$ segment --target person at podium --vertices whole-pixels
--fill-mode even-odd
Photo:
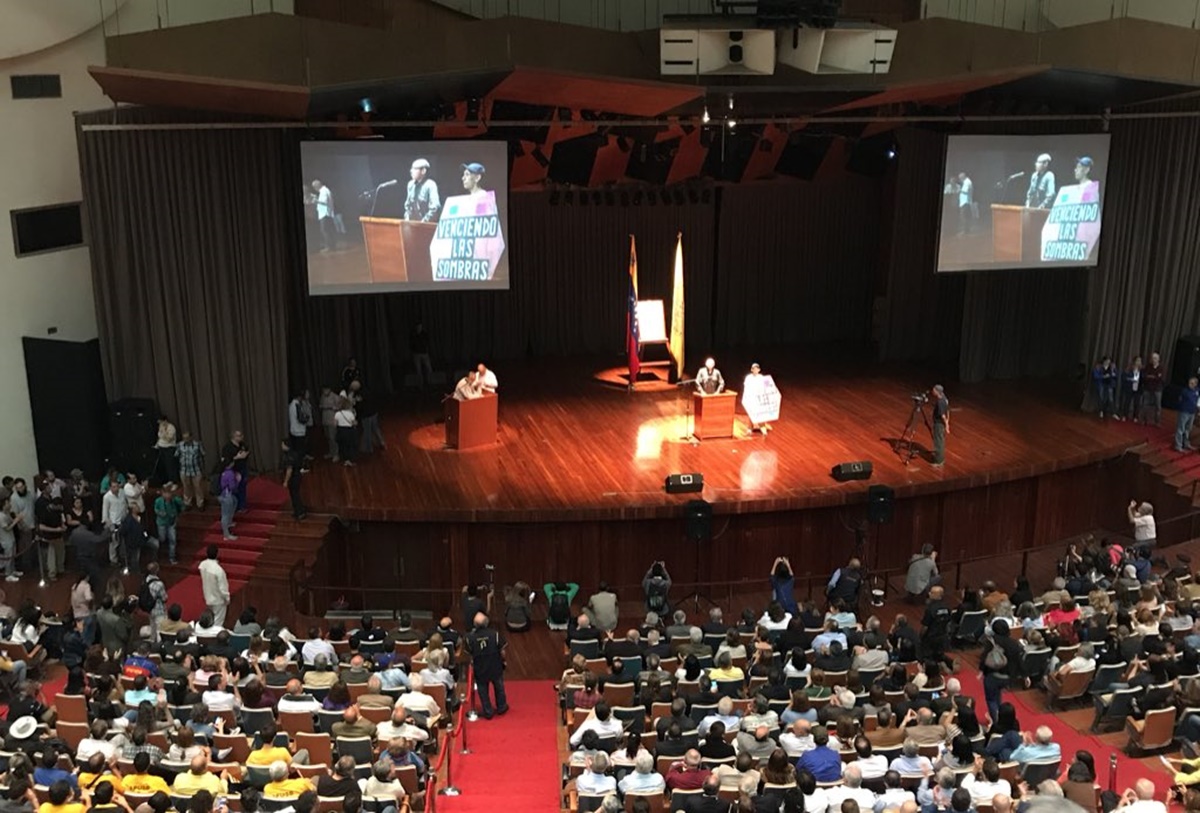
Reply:
[[[708,357],[704,365],[697,374],[695,381],[698,393],[705,395],[713,395],[724,391],[724,381],[720,372],[715,366],[715,361],[712,357]]]
[[[495,394],[498,388],[498,380],[494,372],[489,369],[481,362],[477,368],[477,382],[479,387],[483,393],[491,394]]]
[[[1035,165],[1035,171],[1031,177],[1026,197],[1026,207],[1045,209],[1050,207],[1055,197],[1056,189],[1054,173],[1049,170],[1051,159],[1050,154],[1042,153],[1037,158]]]
[[[459,380],[452,395],[455,400],[462,401],[477,399],[483,396],[483,391],[478,382],[478,371],[472,370]]]
[[[437,183],[432,179],[427,177],[431,162],[424,158],[418,158],[411,165],[405,205],[405,219],[411,221],[436,222],[441,205]]]

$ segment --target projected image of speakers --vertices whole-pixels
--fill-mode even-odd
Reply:
[[[687,537],[695,541],[702,541],[711,539],[712,533],[712,507],[710,503],[702,499],[689,501],[685,506],[685,526]]]

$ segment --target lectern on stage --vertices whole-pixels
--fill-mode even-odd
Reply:
[[[494,394],[486,394],[481,397],[464,401],[448,398],[445,403],[445,446],[461,450],[493,444],[497,438],[498,410],[498,396]]]
[[[1041,232],[1051,210],[1012,205],[992,204],[993,257],[994,261],[1027,262],[1039,262],[1041,258]]]
[[[437,228],[436,224],[381,217],[361,216],[360,222],[362,226],[372,281],[395,282],[432,282],[432,271],[430,246]]]
[[[709,395],[693,393],[694,428],[693,433],[695,437],[700,439],[732,437],[737,396],[734,391],[725,391],[718,394]]]

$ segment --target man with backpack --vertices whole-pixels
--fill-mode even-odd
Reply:
[[[644,577],[642,583],[647,611],[656,613],[660,618],[668,617],[671,613],[668,596],[672,581],[663,561],[654,561]]]
[[[579,584],[571,582],[556,581],[546,583],[543,589],[548,601],[547,624],[551,629],[564,630],[569,626],[571,614],[571,603],[579,590]]]
[[[166,604],[168,596],[165,586],[158,574],[159,570],[158,563],[153,561],[147,565],[145,578],[140,586],[138,594],[138,607],[149,614],[150,620],[150,631],[149,638],[156,643],[159,641],[159,632],[160,622],[167,617]]]

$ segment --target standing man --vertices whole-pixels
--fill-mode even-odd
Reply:
[[[1121,381],[1118,420],[1132,419],[1136,422],[1140,419],[1139,408],[1142,395],[1142,370],[1143,364],[1141,356],[1136,356],[1127,368],[1122,372]]]
[[[122,484],[114,477],[110,482],[102,501],[102,521],[110,536],[109,545],[109,561],[115,565],[119,560],[119,530],[128,512],[128,503],[122,492]],[[14,490],[14,501],[17,494]]]
[[[1195,448],[1190,444],[1190,436],[1196,416],[1198,403],[1200,399],[1200,380],[1195,375],[1189,378],[1187,388],[1182,391],[1178,408],[1174,448],[1178,452],[1191,451]]]
[[[1100,418],[1116,416],[1117,370],[1110,356],[1104,356],[1098,364],[1093,368],[1092,375],[1093,384],[1095,388],[1099,406],[1099,414]]]
[[[290,448],[298,452],[302,460],[308,452],[307,438],[308,428],[312,421],[311,410],[308,400],[308,393],[306,390],[297,392],[289,403],[287,412],[290,440]]]
[[[236,429],[232,434],[230,440],[222,449],[221,455],[222,461],[225,466],[232,462],[235,472],[240,476],[236,486],[237,510],[242,511],[246,509],[246,496],[248,481],[248,460],[250,453],[246,444],[243,432]]]
[[[482,396],[482,391],[478,383],[478,374],[477,370],[470,370],[459,380],[451,397],[459,401],[473,400]]]
[[[436,222],[441,205],[437,185],[435,181],[427,177],[431,162],[424,158],[418,158],[411,165],[405,205],[405,219],[410,221],[427,222]]]
[[[1037,157],[1035,164],[1035,171],[1031,177],[1026,199],[1026,206],[1030,208],[1049,208],[1054,199],[1056,190],[1054,173],[1048,170],[1052,159],[1049,154],[1043,153]]]
[[[351,389],[351,385],[355,382],[361,382],[362,378],[355,357],[350,357],[347,362],[340,375],[341,391],[344,397],[347,392]]]
[[[709,356],[705,361],[704,365],[697,374],[695,381],[698,393],[710,395],[722,392],[725,386],[723,378],[720,372],[715,366],[715,359]]]
[[[373,393],[363,388],[358,391],[356,414],[360,428],[360,451],[367,454],[373,452],[376,444],[381,448],[387,448],[379,423],[379,413],[378,402]]]
[[[234,461],[226,461],[219,479],[219,493],[218,500],[220,508],[223,539],[227,541],[236,541],[238,537],[232,533],[232,529],[237,508],[237,494],[240,476],[237,472]]]
[[[18,478],[13,481],[10,498],[10,510],[14,525],[15,545],[15,553],[17,568],[14,572],[18,577],[23,575],[20,568],[27,565],[22,564],[22,559],[26,562],[31,561],[29,552],[36,524],[35,511],[35,498],[28,488],[24,478]]]
[[[313,180],[312,185],[315,195],[316,214],[318,221],[322,242],[322,253],[328,252],[336,247],[337,232],[332,192],[329,188],[319,180]]]
[[[37,524],[38,550],[41,560],[43,576],[52,581],[56,581],[60,573],[65,572],[65,536],[66,530],[61,499],[52,496],[48,487],[35,510]]]
[[[176,467],[177,429],[166,415],[160,415],[158,422],[157,436],[155,451],[157,456],[156,467],[156,472],[161,478],[160,483],[178,481],[178,473]]]
[[[184,510],[184,504],[177,492],[176,487],[173,483],[166,483],[154,503],[155,517],[160,545],[165,541],[167,545],[169,564],[176,564],[177,533],[176,528],[178,516]]]
[[[223,628],[230,599],[230,592],[226,573],[218,561],[218,546],[210,544],[207,549],[206,559],[200,563],[199,570],[202,581],[202,590],[205,603],[208,608],[213,614],[215,626]]]
[[[334,460],[337,456],[336,424],[335,415],[340,406],[341,396],[327,386],[322,388],[319,404],[322,422],[326,437],[328,449],[326,459]]]
[[[194,506],[202,511],[204,505],[206,492],[208,488],[204,474],[205,466],[203,445],[193,438],[190,432],[185,431],[182,435],[182,441],[176,448],[175,452],[179,469],[183,493],[183,502],[186,509]]]
[[[1165,371],[1161,362],[1160,354],[1156,351],[1150,354],[1149,363],[1142,372],[1142,381],[1143,397],[1141,413],[1143,423],[1149,423],[1149,419],[1152,414],[1156,428],[1161,425],[1162,409],[1162,394],[1165,381]]]
[[[498,389],[498,380],[494,372],[487,368],[485,364],[480,363],[477,368],[476,384],[481,391],[486,394],[495,394]]]
[[[149,616],[150,639],[155,643],[159,642],[161,622],[166,619],[167,613],[166,609],[168,597],[167,589],[159,576],[159,565],[155,560],[147,564],[145,580],[145,591],[151,602],[149,607],[143,606]],[[139,602],[143,592],[139,591]]]
[[[957,176],[959,227],[959,235],[969,234],[972,230],[974,215],[973,182],[965,172],[960,171]]]
[[[409,340],[410,352],[412,356],[415,372],[419,379],[421,388],[425,389],[428,385],[432,374],[431,360],[429,348],[429,337],[422,322],[418,321],[410,334]]]
[[[474,615],[474,627],[464,638],[464,649],[472,656],[476,687],[484,719],[490,719],[496,714],[505,714],[508,710],[505,693],[503,672],[505,668],[503,649],[508,645],[497,631],[490,628],[487,616],[481,612]],[[495,704],[494,712],[488,689],[490,684],[494,692]]]
[[[932,434],[933,442],[932,465],[941,468],[944,464],[945,445],[946,437],[950,431],[950,406],[942,385],[938,384],[932,387],[931,394],[933,402],[933,413]]]
[[[303,472],[303,453],[294,446],[294,437],[282,441],[282,449],[283,453],[282,464],[285,471],[284,476],[284,483],[288,490],[291,500],[293,518],[298,521],[304,519],[307,512],[301,500],[301,484]]]

